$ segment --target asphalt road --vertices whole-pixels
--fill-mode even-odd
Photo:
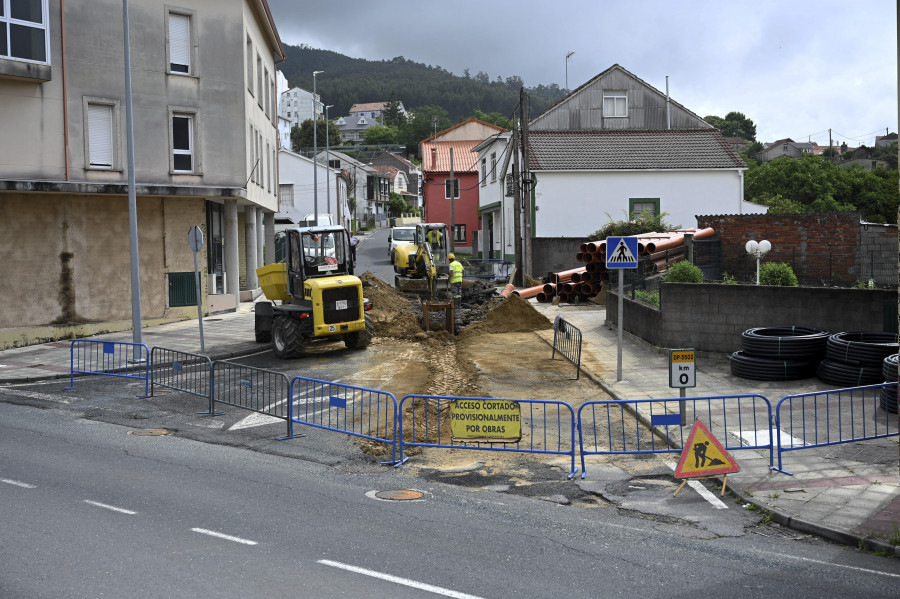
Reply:
[[[821,542],[799,542],[773,533],[718,535],[697,529],[688,522],[625,517],[614,509],[578,509],[549,502],[415,479],[394,468],[381,468],[360,472],[233,447],[201,443],[173,435],[152,437],[129,435],[129,428],[75,417],[66,411],[0,403],[0,536],[0,597],[328,597],[658,597],[726,595],[730,597],[894,597],[900,581],[900,563]],[[423,491],[422,501],[382,501],[372,493],[396,489]]]
[[[358,275],[368,271],[389,284],[393,284],[395,274],[390,260],[387,240],[390,232],[390,228],[374,230],[368,233],[357,251],[357,263],[355,271]]]

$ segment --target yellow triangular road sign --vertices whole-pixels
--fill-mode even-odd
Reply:
[[[724,448],[701,421],[696,420],[683,451],[674,476],[680,478],[707,476],[738,472],[741,468],[734,459]]]

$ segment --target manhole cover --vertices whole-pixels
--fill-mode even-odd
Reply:
[[[411,490],[386,490],[375,493],[375,496],[380,499],[387,500],[393,500],[398,501],[422,499],[425,496],[423,492]]]
[[[127,434],[137,436],[158,436],[167,435],[168,431],[160,429],[145,429],[143,430],[136,430],[128,431]]]

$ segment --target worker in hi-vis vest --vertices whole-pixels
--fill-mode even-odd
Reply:
[[[456,307],[460,307],[461,297],[461,291],[463,275],[463,267],[461,263],[455,259],[454,253],[450,253],[447,258],[451,261],[449,266],[450,272],[449,284],[453,301]]]

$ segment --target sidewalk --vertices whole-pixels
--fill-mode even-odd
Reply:
[[[871,549],[900,555],[900,545],[891,545],[884,540],[890,538],[897,542],[900,531],[900,478],[897,436],[785,453],[785,469],[794,472],[793,476],[770,470],[768,450],[742,450],[731,453],[742,469],[728,476],[728,488],[744,500],[772,513],[772,519],[782,525],[853,546],[865,538]],[[617,331],[605,326],[605,307],[592,305],[555,305],[531,303],[551,320],[559,314],[582,331],[582,373],[595,381],[614,399],[678,398],[680,390],[669,387],[668,353],[629,335],[624,335],[622,354],[622,380],[617,383],[618,347]],[[687,395],[697,397],[756,393],[769,398],[774,413],[777,402],[785,396],[834,389],[816,379],[781,382],[762,382],[737,378],[730,374],[730,363],[722,356],[706,356],[701,353],[696,358],[696,387],[688,390]],[[541,332],[541,336],[552,345],[553,332]],[[892,430],[896,431],[897,416],[891,413]],[[735,339],[735,349],[740,349],[740,339]]]
[[[900,556],[900,546],[890,545],[884,539],[900,536],[900,477],[898,473],[898,437],[893,437],[787,453],[784,467],[795,474],[791,476],[770,470],[767,451],[744,450],[733,453],[742,470],[729,476],[728,488],[744,500],[772,513],[774,521],[803,532],[812,533],[856,547],[865,538],[872,550],[891,552]],[[617,382],[617,332],[605,327],[605,308],[591,304],[558,306],[531,303],[551,320],[559,313],[583,332],[582,375],[591,378],[615,399],[678,398],[678,390],[670,388],[667,353],[626,335],[623,345],[623,381]],[[696,363],[696,386],[686,394],[695,397],[755,393],[766,396],[773,404],[786,395],[831,389],[814,378],[778,384],[739,379],[731,375],[728,362],[720,356],[707,357],[699,354]],[[70,342],[60,341],[0,351],[0,385],[69,377]],[[214,360],[241,356],[266,349],[255,342],[253,302],[241,303],[237,311],[203,318],[205,353]],[[199,327],[196,319],[142,329],[144,344],[200,354]],[[128,331],[95,336],[96,339],[132,342],[132,333]],[[540,334],[552,344],[552,331]],[[735,339],[736,350],[741,340]]]

